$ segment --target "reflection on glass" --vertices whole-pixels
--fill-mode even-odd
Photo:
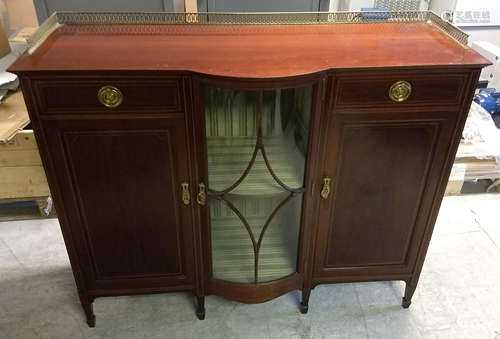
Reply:
[[[288,194],[286,202],[283,199],[281,207],[270,221],[262,240],[259,250],[258,265],[258,282],[265,282],[275,280],[287,276],[296,272],[296,268],[298,245],[300,229],[302,198],[301,194],[292,195]]]
[[[206,93],[205,116],[208,156],[208,168],[210,188],[219,191],[223,190],[235,182],[248,166],[254,150],[257,138],[257,92],[243,91],[215,88],[209,88]]]
[[[296,272],[297,255],[302,204],[302,198],[312,95],[312,87],[305,87],[271,91],[246,91],[216,88],[207,88],[205,113],[207,144],[209,201],[211,228],[213,274],[215,278],[234,282],[257,283],[280,279]]]

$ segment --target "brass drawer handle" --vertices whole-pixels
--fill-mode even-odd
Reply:
[[[391,86],[389,90],[389,98],[395,102],[403,102],[407,100],[410,96],[412,91],[412,87],[410,83],[406,81],[398,81]]]
[[[332,181],[330,177],[326,177],[324,178],[323,179],[323,186],[320,194],[322,198],[326,200],[329,197],[331,189],[330,186]]]
[[[197,196],[197,200],[198,204],[204,206],[206,202],[206,188],[204,184],[203,183],[199,183],[199,191]]]
[[[99,101],[100,102],[105,106],[109,108],[114,108],[120,105],[123,101],[123,96],[120,90],[117,88],[113,86],[105,86],[99,89],[97,96]]]
[[[182,200],[185,205],[189,205],[190,203],[190,199],[189,184],[184,182],[184,183],[181,184],[182,192]]]

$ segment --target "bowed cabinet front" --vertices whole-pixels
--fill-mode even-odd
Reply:
[[[203,234],[205,284],[208,293],[220,295],[246,303],[256,303],[270,300],[292,290],[302,289],[305,273],[305,263],[310,229],[309,225],[314,206],[311,191],[314,181],[314,164],[317,158],[314,154],[318,144],[319,124],[327,79],[322,73],[289,79],[254,80],[242,79],[226,80],[195,78],[195,96],[201,100],[193,116],[197,140],[199,179],[207,194],[206,204],[199,205]]]

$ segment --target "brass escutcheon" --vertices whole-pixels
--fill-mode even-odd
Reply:
[[[190,203],[190,199],[189,184],[185,182],[181,184],[182,192],[182,200],[185,205],[189,205]]]
[[[199,205],[205,205],[206,201],[206,193],[205,186],[203,183],[199,183],[199,191],[197,197],[197,201]]]
[[[331,179],[330,177],[327,177],[323,178],[323,186],[320,194],[323,199],[327,199],[329,196],[331,190],[330,187],[331,183]]]

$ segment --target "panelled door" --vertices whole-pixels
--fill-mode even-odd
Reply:
[[[346,279],[363,280],[363,276],[367,277],[410,274],[417,255],[419,243],[427,223],[428,211],[433,199],[453,128],[452,119],[453,113],[421,113],[393,112],[388,115],[383,113],[351,114],[329,114],[325,142],[325,160],[321,168],[322,188],[319,210],[317,241],[315,259],[314,279],[341,281]]]
[[[328,282],[384,279],[403,280],[412,276],[427,226],[432,227],[432,216],[438,198],[437,194],[449,165],[449,155],[457,123],[466,94],[469,74],[442,70],[425,71],[407,70],[380,71],[362,72],[351,71],[337,72],[332,79],[329,98],[322,119],[323,128],[321,161],[317,173],[317,194],[319,198],[313,277],[313,283]]]
[[[66,200],[58,202],[63,205],[72,230],[75,243],[89,289],[138,289],[143,288],[164,290],[169,287],[194,285],[193,233],[186,132],[183,114],[174,114],[168,118],[144,119],[140,118],[86,119],[51,120],[42,122],[60,188]]]

